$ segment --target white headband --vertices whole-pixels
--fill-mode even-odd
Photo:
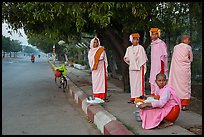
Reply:
[[[133,38],[131,34],[129,37],[129,41],[132,43]]]

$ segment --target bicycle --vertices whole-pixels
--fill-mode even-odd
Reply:
[[[67,80],[65,76],[66,76],[66,69],[64,65],[63,65],[59,67],[56,67],[55,70],[55,82],[58,86],[58,87],[63,89],[63,92],[65,92],[65,88],[66,90],[68,83],[67,85]]]

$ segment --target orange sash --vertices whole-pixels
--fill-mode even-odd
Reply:
[[[104,48],[102,47],[98,49],[95,54],[94,59],[94,64],[92,70],[96,70],[98,66],[100,55],[101,57],[101,54],[104,50]]]

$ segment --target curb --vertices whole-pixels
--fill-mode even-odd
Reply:
[[[72,82],[69,80],[68,84],[69,86],[68,92],[64,92],[66,93],[73,98],[78,105],[84,112],[87,116],[89,120],[91,120],[97,127],[103,135],[135,135],[125,127],[121,122],[117,120],[117,118],[108,112],[101,106],[98,104],[88,104],[86,95]],[[49,61],[48,61],[53,69],[53,71],[55,66]]]
[[[69,92],[66,92],[73,97],[75,101],[88,117],[88,119],[92,121],[97,127],[101,132],[104,135],[135,135],[125,127],[121,122],[117,120],[117,118],[108,112],[101,106],[98,104],[89,104],[85,101],[87,101],[87,98],[85,94],[75,85],[70,80],[69,83]]]

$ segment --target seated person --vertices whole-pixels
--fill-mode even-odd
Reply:
[[[162,128],[173,125],[173,123],[178,117],[180,113],[181,107],[180,99],[179,99],[174,90],[171,86],[166,84],[167,83],[166,76],[165,74],[160,73],[156,75],[156,79],[155,81],[159,88],[158,92],[157,92],[159,96],[160,96],[158,101],[149,103],[145,103],[141,104],[138,106],[140,109],[140,115],[142,122],[142,128],[146,129],[150,129],[154,128],[158,126],[158,128]]]

